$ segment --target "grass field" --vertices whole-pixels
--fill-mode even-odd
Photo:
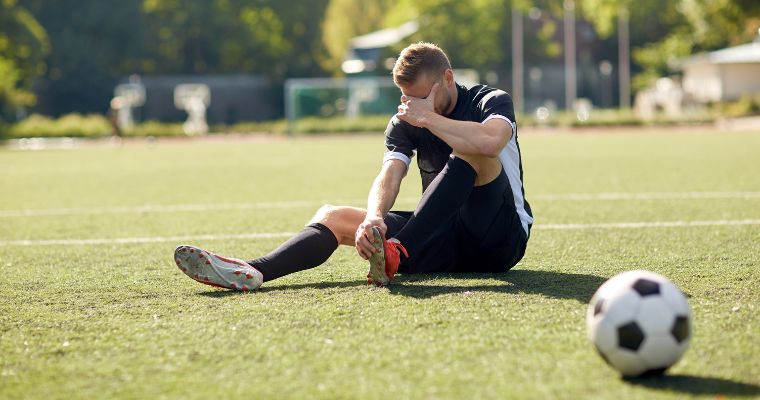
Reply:
[[[268,251],[301,226],[325,202],[361,205],[382,157],[382,136],[256,141],[177,141],[27,152],[0,149],[0,398],[57,399],[86,398],[374,398],[545,399],[760,398],[760,133],[680,132],[552,135],[525,133],[522,137],[526,193],[537,219],[524,261],[505,274],[399,276],[388,289],[366,286],[366,264],[350,248],[341,248],[324,266],[267,283],[258,293],[244,294],[206,287],[187,278],[173,265],[174,246],[187,242],[228,256],[253,257]],[[690,350],[665,378],[626,381],[605,365],[586,338],[585,313],[590,296],[604,280],[620,272],[641,267],[666,275],[690,296],[695,330]],[[413,170],[406,180],[396,208],[411,209],[419,197],[419,177]]]

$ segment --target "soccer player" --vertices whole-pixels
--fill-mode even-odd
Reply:
[[[393,69],[393,80],[402,92],[397,114],[390,120],[385,133],[386,151],[380,171],[371,188],[366,209],[343,206],[324,205],[302,231],[265,256],[248,261],[223,257],[192,246],[179,246],[175,251],[175,260],[180,269],[192,278],[202,283],[243,291],[257,289],[264,282],[320,265],[325,262],[340,244],[354,246],[360,256],[370,262],[368,281],[378,285],[386,285],[398,271],[405,274],[445,272],[506,272],[524,256],[533,217],[524,195],[521,157],[512,100],[506,92],[483,85],[468,87],[457,84],[448,58],[440,48],[427,42],[409,45],[401,52]],[[415,211],[390,211],[415,153],[422,180],[423,196]]]

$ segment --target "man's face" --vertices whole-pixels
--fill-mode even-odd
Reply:
[[[400,87],[402,94],[409,97],[413,97],[425,99],[429,96],[433,86],[438,81],[439,86],[434,103],[434,110],[437,114],[444,115],[451,111],[451,97],[447,83],[446,74],[443,74],[436,79],[431,77],[426,74],[422,74],[414,84]]]

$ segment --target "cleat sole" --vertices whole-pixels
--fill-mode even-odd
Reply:
[[[390,281],[385,272],[385,256],[384,252],[383,239],[378,228],[374,227],[372,229],[374,242],[372,243],[377,252],[372,255],[369,259],[370,264],[370,268],[368,276],[370,283],[380,286],[386,286]]]
[[[175,251],[175,261],[180,270],[194,280],[207,285],[234,290],[249,291],[257,289],[264,282],[261,273],[248,264],[241,260],[225,258],[191,246],[179,246]]]

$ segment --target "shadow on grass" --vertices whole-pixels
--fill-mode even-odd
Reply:
[[[278,286],[270,287],[264,286],[257,290],[256,293],[262,293],[284,291],[306,289],[325,289],[344,288],[362,286],[367,286],[367,280],[355,280],[357,281],[334,282],[310,283]],[[199,293],[199,295],[216,298],[222,298],[230,296],[242,295],[246,295],[247,293],[239,291],[215,289]]]
[[[585,303],[589,301],[596,289],[607,279],[599,276],[592,275],[516,269],[503,273],[469,273],[400,275],[394,278],[394,282],[388,286],[389,293],[416,298],[430,298],[440,295],[469,292],[492,292],[537,294],[560,299],[573,299]],[[270,287],[264,286],[256,292],[262,293],[306,289],[328,289],[367,286],[367,282],[363,279],[354,281],[297,284]],[[429,283],[442,278],[450,279],[473,280],[493,279],[501,282],[496,284],[482,285],[430,285]],[[242,292],[222,290],[209,290],[198,294],[206,297],[223,298],[229,296],[246,295]]]
[[[719,378],[711,377],[703,377],[687,375],[664,375],[659,377],[639,378],[626,378],[625,381],[631,384],[644,387],[694,395],[729,396],[756,396],[760,394],[760,387],[756,385]]]
[[[393,284],[389,288],[391,293],[417,298],[428,298],[445,294],[469,292],[493,292],[537,294],[560,299],[574,299],[584,303],[588,302],[594,293],[607,278],[594,275],[566,273],[558,272],[515,269],[504,273],[498,273],[486,274],[478,273],[403,275],[396,277]],[[462,285],[446,285],[434,286],[418,283],[441,278],[482,279],[494,279],[502,282],[498,284],[466,286]]]

